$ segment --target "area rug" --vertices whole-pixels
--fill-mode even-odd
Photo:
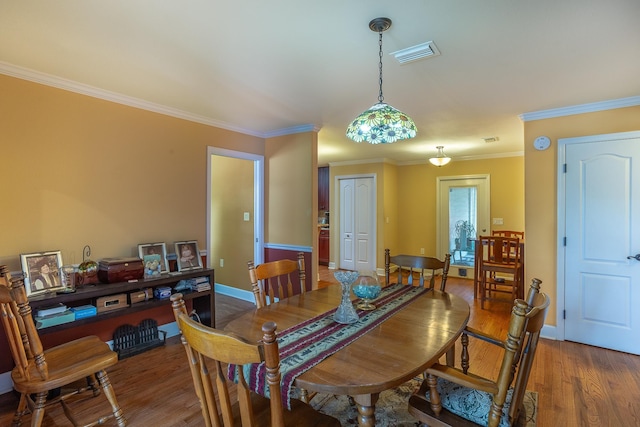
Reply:
[[[376,426],[383,427],[415,427],[421,425],[408,413],[407,403],[413,392],[419,388],[420,380],[414,379],[394,389],[381,393],[375,409]],[[312,406],[321,412],[325,413],[340,419],[342,427],[357,426],[357,410],[355,406],[350,404],[347,396],[340,396],[321,394],[317,394],[311,401]],[[537,402],[538,396],[537,392],[526,391],[524,399],[524,403],[526,415],[526,422],[525,427],[536,427]]]

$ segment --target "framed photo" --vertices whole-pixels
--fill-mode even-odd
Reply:
[[[169,269],[167,259],[167,255],[166,246],[164,242],[160,242],[158,243],[154,243],[138,244],[138,249],[139,257],[144,261],[146,256],[147,257],[154,255],[158,255],[160,264],[160,273],[168,273]],[[155,256],[148,259],[158,259]],[[146,260],[145,265],[146,267]]]
[[[28,297],[29,296],[65,289],[60,276],[60,271],[63,264],[62,259],[61,251],[54,251],[25,254],[20,254],[21,263],[24,275],[25,283],[25,289]]]
[[[193,240],[194,241],[183,241],[174,243],[175,247],[176,260],[178,271],[185,271],[203,268],[202,261],[200,255],[197,241]]]

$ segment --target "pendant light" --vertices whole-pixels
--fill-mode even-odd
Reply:
[[[432,164],[438,167],[441,167],[447,164],[451,161],[451,158],[446,155],[443,151],[444,146],[438,146],[436,147],[438,151],[435,157],[430,158],[429,161]]]
[[[346,132],[346,136],[356,142],[366,141],[372,144],[379,144],[392,143],[399,140],[408,139],[415,137],[417,132],[416,126],[413,120],[404,113],[385,103],[382,88],[382,58],[383,54],[382,47],[382,33],[390,28],[392,21],[388,18],[375,18],[368,24],[371,30],[379,33],[379,91],[378,102],[369,109],[358,116],[348,127]]]

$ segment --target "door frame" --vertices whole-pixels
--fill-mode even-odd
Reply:
[[[564,238],[566,234],[566,229],[565,225],[566,217],[566,175],[564,172],[564,166],[566,162],[566,147],[570,144],[578,144],[599,142],[603,142],[614,139],[618,140],[625,139],[640,138],[640,131],[633,131],[629,132],[625,132],[558,139],[557,144],[557,217],[556,250],[557,256],[556,263],[557,267],[556,276],[557,289],[556,290],[556,339],[565,341],[565,321],[564,317],[565,303],[565,290],[566,288],[565,277],[566,258],[565,253]]]
[[[443,221],[441,211],[442,211],[441,200],[441,186],[443,182],[454,181],[462,181],[472,179],[484,180],[486,186],[485,205],[485,210],[484,215],[486,215],[487,226],[490,228],[491,220],[491,187],[490,174],[474,174],[470,175],[440,176],[436,178],[436,251],[439,257],[444,257],[445,251],[443,247],[443,237],[441,231]],[[475,233],[479,234],[477,229]],[[480,197],[478,197],[478,201],[480,201]]]
[[[253,215],[254,237],[254,263],[257,265],[264,262],[264,156],[256,154],[249,153],[213,147],[209,146],[207,149],[207,182],[206,229],[207,249],[208,259],[210,263],[212,259],[211,248],[211,194],[212,156],[220,156],[253,161],[254,167],[254,198]],[[211,267],[216,267],[210,264]]]
[[[364,178],[372,178],[374,191],[372,196],[373,198],[371,217],[374,218],[372,234],[373,246],[373,264],[377,270],[377,235],[378,225],[377,208],[378,200],[377,173],[367,173],[361,174],[336,175],[334,178],[334,201],[330,204],[331,218],[335,218],[331,221],[330,232],[330,240],[331,244],[330,253],[338,255],[332,260],[330,255],[329,269],[338,269],[340,265],[340,260],[342,255],[341,251],[340,232],[340,191],[340,180]]]

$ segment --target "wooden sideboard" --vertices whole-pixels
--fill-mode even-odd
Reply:
[[[175,287],[180,280],[201,277],[207,277],[211,286],[211,290],[200,292],[183,292],[186,300],[190,300],[203,323],[210,326],[215,326],[215,312],[214,269],[199,269],[171,275],[166,274],[157,279],[143,279],[131,282],[123,282],[106,284],[102,283],[78,287],[74,293],[64,294],[50,294],[40,295],[29,298],[30,305],[34,313],[40,308],[54,305],[59,303],[66,304],[69,308],[89,304],[95,304],[96,299],[101,297],[129,293],[147,288],[155,288],[160,286]],[[170,307],[170,302],[168,298],[164,299],[153,298],[146,301],[131,304],[127,307],[101,313],[94,316],[59,325],[39,329],[40,334],[46,334],[118,317],[162,306]]]

